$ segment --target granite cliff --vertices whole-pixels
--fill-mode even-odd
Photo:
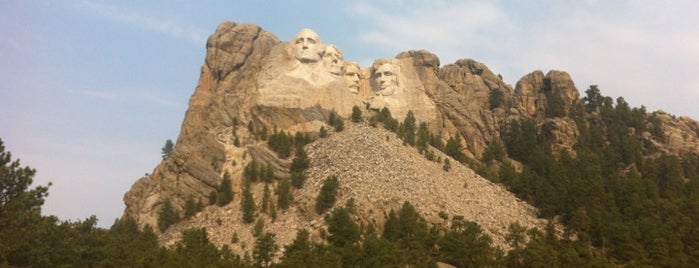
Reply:
[[[211,192],[218,189],[224,173],[229,173],[233,182],[234,202],[224,207],[209,206],[189,220],[176,224],[160,236],[164,243],[171,243],[183,227],[206,226],[217,244],[228,244],[234,230],[245,240],[252,226],[241,224],[239,202],[244,166],[254,158],[273,166],[276,177],[288,177],[289,160],[276,157],[255,137],[260,129],[317,134],[332,111],[347,119],[354,105],[366,112],[387,107],[401,122],[410,110],[418,121],[427,123],[431,132],[445,140],[457,134],[463,138],[462,149],[468,157],[478,162],[489,143],[506,135],[508,124],[511,120],[531,119],[536,122],[538,134],[549,139],[552,150],[571,153],[581,130],[599,115],[594,111],[585,112],[583,100],[570,75],[561,71],[535,71],[522,77],[513,88],[482,63],[467,58],[442,66],[437,56],[425,50],[406,51],[393,58],[379,59],[365,69],[344,60],[340,48],[324,44],[315,32],[304,29],[291,41],[285,42],[255,25],[223,22],[207,40],[205,63],[202,67],[199,82],[192,96],[173,153],[156,167],[150,175],[139,179],[124,197],[126,208],[123,217],[131,217],[141,225],[157,226],[157,214],[165,199],[170,199],[176,211],[183,212],[187,197],[207,203]],[[480,224],[501,247],[508,223],[517,221],[529,227],[543,226],[544,222],[536,217],[536,210],[516,198],[503,187],[489,182],[455,161],[453,171],[443,172],[440,165],[425,159],[413,148],[402,146],[394,134],[359,123],[349,125],[345,131],[307,145],[311,162],[306,187],[295,191],[295,202],[269,228],[276,232],[281,243],[288,243],[298,228],[322,229],[322,216],[308,208],[319,191],[321,180],[330,175],[337,175],[341,181],[339,205],[353,197],[359,204],[359,220],[366,223],[383,221],[386,209],[398,207],[403,201],[411,201],[431,223],[443,224],[438,212],[464,216]],[[661,112],[648,113],[655,118],[665,135],[663,140],[646,131],[637,134],[660,151],[680,155],[687,152],[699,152],[699,123],[689,118],[676,118]],[[254,197],[260,199],[262,188],[258,185],[253,187]],[[586,120],[574,120],[574,113]]]

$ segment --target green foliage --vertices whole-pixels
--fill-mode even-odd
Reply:
[[[161,207],[158,211],[158,227],[161,232],[163,232],[170,226],[175,223],[179,222],[180,218],[179,214],[177,212],[174,208],[171,202],[170,198],[165,198],[162,203]]]
[[[545,116],[549,118],[558,117],[562,117],[566,115],[565,108],[562,97],[551,90],[543,90],[546,97],[547,104],[545,112]]]
[[[353,106],[351,116],[351,121],[357,123],[362,121],[362,112],[361,110],[357,105]]]
[[[307,169],[310,165],[310,160],[307,155],[303,146],[298,146],[296,149],[295,156],[291,163],[290,170],[292,172],[296,172],[300,173]]]
[[[353,221],[349,209],[345,208],[335,208],[325,219],[328,226],[328,230],[329,234],[328,239],[331,245],[338,247],[342,247],[353,244],[359,241],[360,235],[360,228],[358,224]]]
[[[297,189],[299,189],[303,188],[304,182],[305,184],[306,177],[304,173],[305,172],[291,172],[290,178],[292,186]]]
[[[276,191],[277,195],[277,202],[278,206],[280,209],[284,210],[288,209],[290,205],[293,200],[291,183],[290,183],[289,179],[284,178],[280,181],[278,186],[277,187]]]
[[[488,235],[484,234],[480,226],[473,222],[462,221],[464,219],[455,217],[455,221],[461,221],[457,223],[452,223],[452,229],[439,239],[437,243],[442,250],[440,250],[440,256],[442,260],[458,267],[488,267],[495,266],[495,262],[497,254],[495,250],[491,245],[492,241]]]
[[[276,132],[269,136],[267,143],[269,148],[275,152],[276,152],[278,157],[283,159],[288,158],[291,154],[292,145],[293,141],[293,137],[289,135],[281,129],[279,132]]]
[[[182,231],[182,240],[177,245],[175,251],[177,252],[176,263],[182,267],[210,267],[217,263],[220,254],[217,248],[209,241],[207,232],[205,228],[193,228]]]
[[[252,233],[253,237],[258,237],[262,234],[263,234],[265,227],[265,223],[263,218],[258,218],[258,219],[253,228],[253,232]]]
[[[377,122],[381,122],[384,126],[384,128],[392,132],[397,132],[398,130],[399,125],[399,121],[396,119],[392,117],[390,110],[386,107],[384,107],[379,113],[372,117],[372,121],[373,120]]]
[[[463,153],[461,143],[461,138],[460,134],[457,133],[456,135],[450,138],[444,148],[444,153],[450,156],[456,160],[462,163],[466,163],[467,159],[466,155]]]
[[[325,180],[317,197],[316,204],[316,212],[320,214],[324,212],[333,206],[335,202],[336,198],[337,191],[339,187],[339,179],[335,176],[329,176]]]
[[[186,219],[190,218],[203,209],[203,204],[199,201],[195,201],[194,197],[190,195],[186,199],[185,203],[184,212],[184,216]]]
[[[415,116],[414,118],[414,114],[411,109],[407,114],[405,119],[399,127],[399,135],[403,140],[404,144],[408,144],[409,145],[414,146],[416,141],[416,135],[415,133],[417,128],[416,121]]]
[[[593,112],[595,111],[601,106],[603,97],[597,85],[592,85],[585,91],[586,95],[583,99],[584,104],[585,102],[585,107],[588,112]]]
[[[504,94],[502,90],[496,88],[489,93],[489,98],[490,110],[494,110],[496,108],[501,107],[504,103]]]
[[[494,160],[501,162],[505,161],[506,155],[505,150],[502,145],[499,141],[498,139],[492,139],[488,144],[484,152],[483,151],[482,159],[483,163],[489,163]]]
[[[267,213],[269,208],[270,197],[271,193],[270,192],[269,185],[265,183],[263,191],[263,195],[260,207],[260,212],[263,213]]]
[[[444,163],[442,168],[443,170],[448,172],[451,168],[451,162],[447,157],[445,160],[444,158]]]
[[[416,148],[417,146],[419,152],[421,153],[425,153],[426,152],[428,148],[428,144],[430,143],[431,135],[428,128],[427,124],[424,122],[422,122],[419,127],[417,131],[417,135]]]
[[[220,206],[224,206],[228,204],[233,200],[234,196],[234,194],[232,190],[232,186],[230,176],[228,172],[225,172],[217,193],[217,204]]]
[[[2,140],[0,138],[0,265],[6,261],[20,265],[26,265],[28,256],[22,252],[31,246],[26,239],[32,231],[32,226],[41,223],[41,207],[44,203],[44,199],[48,194],[48,189],[51,184],[44,186],[38,186],[32,189],[29,188],[32,183],[36,171],[29,167],[22,167],[19,160],[12,160],[11,153],[6,151]]]
[[[328,134],[327,131],[324,126],[321,126],[319,130],[319,136],[320,138],[324,138],[327,137]]]
[[[243,176],[246,180],[251,181],[256,181],[261,177],[260,170],[260,165],[253,157],[252,161],[247,164],[244,168],[243,172]]]
[[[254,221],[256,212],[254,198],[251,192],[249,184],[244,184],[242,192],[241,205],[243,222],[248,224]]]
[[[174,144],[171,139],[167,139],[164,146],[161,150],[162,159],[164,160],[170,156],[174,148]]]
[[[334,128],[336,132],[340,132],[344,130],[344,121],[334,110],[330,112],[328,119],[328,124],[334,127]]]
[[[276,235],[272,233],[265,233],[257,238],[253,250],[253,259],[256,265],[260,267],[270,267],[279,248],[280,247],[276,244],[275,237]]]

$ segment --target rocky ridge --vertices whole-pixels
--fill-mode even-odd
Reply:
[[[318,62],[299,61],[294,55],[297,42],[285,42],[256,25],[223,22],[208,39],[206,56],[197,86],[191,98],[173,153],[156,167],[151,174],[138,180],[124,196],[126,208],[123,216],[135,219],[141,225],[157,226],[157,213],[165,199],[170,199],[178,212],[183,212],[186,198],[191,198],[207,203],[210,192],[218,190],[224,172],[229,172],[234,181],[233,189],[239,192],[243,166],[250,161],[252,155],[274,165],[279,176],[285,176],[285,162],[274,158],[254,136],[264,128],[270,132],[276,128],[290,132],[317,132],[333,109],[346,118],[352,105],[390,108],[394,116],[402,120],[408,110],[414,110],[418,121],[427,123],[431,131],[446,139],[458,133],[463,139],[464,154],[477,161],[491,140],[503,138],[510,120],[529,119],[536,121],[538,135],[548,137],[553,151],[571,151],[581,130],[588,126],[578,124],[569,115],[584,104],[570,74],[555,70],[547,72],[537,71],[524,75],[512,88],[484,64],[472,59],[461,59],[451,64],[442,65],[436,55],[424,50],[414,50],[401,53],[394,58],[378,59],[373,65],[361,69],[357,77],[358,90],[351,92],[340,77],[330,72],[330,68]],[[391,167],[383,163],[403,162],[420,156],[405,152],[386,159],[375,158],[373,147],[389,146],[394,138],[375,140],[360,135],[346,138],[376,142],[352,159],[374,161],[377,174],[394,178],[404,178],[404,184],[394,185],[432,220],[437,212],[459,213],[485,225],[491,234],[497,235],[503,220],[490,213],[499,207],[515,204],[479,203],[478,198],[467,194],[471,190],[489,186],[468,182],[460,200],[458,196],[443,195],[440,186],[429,188],[431,184],[451,183],[437,180],[431,175],[442,174],[425,164],[425,169],[434,171],[429,173]],[[699,152],[699,124],[688,117],[679,118],[660,112],[648,113],[658,119],[666,139],[657,139],[648,132],[640,133],[640,137],[662,152],[679,155],[689,152]],[[331,171],[372,184],[392,181],[360,170],[327,162],[324,167],[315,165],[310,170],[318,181]],[[201,214],[210,220],[219,219],[231,230],[246,230],[235,213],[236,201],[224,208],[209,205]],[[369,199],[392,203],[399,202],[379,191],[380,187],[363,188],[348,182],[359,190],[355,192],[343,188],[343,192],[359,201]],[[318,219],[289,215],[288,225],[281,215],[278,230],[292,230]],[[389,63],[396,77],[391,88],[384,89],[380,84],[379,69]],[[297,202],[287,213],[301,216],[313,193],[300,191]],[[522,210],[511,215],[519,221],[529,222],[529,207],[513,206]],[[367,210],[359,216],[366,221],[382,219],[381,212]],[[404,185],[425,190],[420,196],[408,195]],[[454,206],[450,199],[474,205],[471,210]],[[207,226],[195,219],[179,226]],[[474,172],[461,167],[454,170],[467,177]],[[322,162],[335,157],[318,154],[313,156]],[[164,242],[174,232],[180,228],[175,227],[163,234]],[[292,233],[278,233],[279,240],[284,241]],[[261,196],[261,186],[257,185],[255,196]],[[590,112],[586,117],[593,118],[599,115]],[[317,183],[310,179],[309,186]]]

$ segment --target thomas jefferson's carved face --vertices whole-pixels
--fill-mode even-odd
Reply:
[[[356,93],[359,91],[359,87],[360,77],[359,75],[360,71],[358,65],[351,63],[347,64],[345,64],[344,69],[343,77],[345,81],[345,82],[350,89],[351,92]]]
[[[383,90],[392,88],[397,86],[397,79],[394,70],[394,66],[389,63],[384,63],[377,68],[375,72],[375,81],[379,88],[379,90]]]
[[[321,41],[318,35],[313,30],[307,29],[302,29],[296,36],[293,40],[293,44],[295,51],[295,55],[296,59],[303,63],[314,62],[320,61],[320,56],[319,52],[322,45]]]
[[[325,66],[329,71],[331,73],[335,75],[340,75],[343,64],[344,64],[343,60],[343,56],[334,45],[328,45],[324,51],[323,56],[323,61]]]

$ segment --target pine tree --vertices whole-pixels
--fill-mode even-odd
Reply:
[[[416,148],[417,146],[419,152],[421,153],[425,153],[427,149],[430,142],[430,133],[427,124],[424,122],[422,122],[419,127],[417,131],[417,135]]]
[[[310,160],[307,155],[305,151],[303,146],[298,146],[296,149],[295,156],[293,160],[292,161],[290,168],[291,172],[302,172],[308,168],[310,164]]]
[[[299,189],[303,188],[306,178],[304,172],[291,172],[290,179],[291,179],[291,183],[294,188]]]
[[[162,159],[164,160],[170,156],[174,148],[174,144],[171,139],[167,139],[165,144],[161,151],[162,151]]]
[[[339,187],[339,182],[336,176],[332,176],[327,177],[322,186],[316,201],[316,212],[320,214],[324,212],[333,206],[335,202],[336,198],[336,194]]]
[[[266,233],[257,238],[253,250],[253,258],[256,264],[261,267],[270,267],[279,248],[275,241],[276,234],[271,233]]]
[[[11,153],[5,149],[2,139],[0,139],[0,266],[7,265],[29,266],[29,256],[25,255],[26,249],[31,248],[29,236],[35,232],[41,218],[41,208],[48,193],[48,189],[51,183],[46,186],[38,186],[30,190],[36,170],[29,167],[22,167],[18,159],[13,161]]]
[[[352,220],[349,210],[345,208],[335,208],[326,219],[329,234],[328,239],[331,245],[338,247],[342,247],[353,244],[359,241],[360,235],[360,229],[357,223]]]
[[[352,122],[353,122],[357,123],[362,121],[362,114],[361,110],[358,106],[354,105],[352,109],[351,118]]]
[[[282,179],[279,184],[276,191],[278,197],[277,202],[278,205],[280,209],[284,210],[288,209],[293,199],[291,189],[291,185],[289,181],[289,179]]]
[[[266,183],[265,182],[263,193],[263,195],[260,207],[260,212],[262,213],[266,213],[268,212],[270,197],[270,192],[269,185]]]
[[[220,206],[224,206],[231,202],[234,198],[234,194],[232,190],[232,186],[229,173],[225,172],[217,193],[217,204]]]
[[[165,198],[163,202],[159,211],[158,216],[158,227],[161,232],[163,232],[170,226],[180,220],[178,213],[175,210],[169,198]]]
[[[255,205],[254,198],[251,192],[249,183],[243,186],[243,188],[241,201],[241,205],[244,223],[248,223],[248,224],[253,222],[255,218]]]

